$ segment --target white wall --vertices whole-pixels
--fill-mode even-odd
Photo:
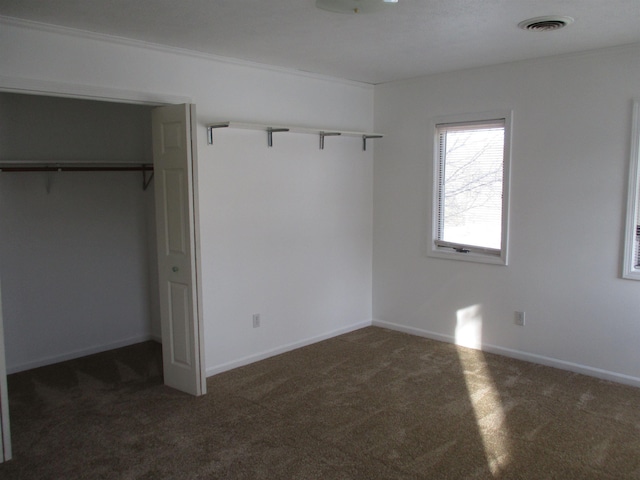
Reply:
[[[640,283],[621,279],[621,261],[629,154],[632,99],[640,96],[640,47],[626,47],[573,56],[538,60],[463,71],[378,86],[375,90],[375,128],[387,134],[376,150],[374,172],[374,318],[379,323],[450,341],[454,339],[458,311],[477,305],[482,319],[481,342],[487,349],[640,385]],[[429,258],[425,256],[432,196],[432,133],[428,131],[431,116],[513,109],[510,261],[507,267]],[[514,326],[515,310],[526,311],[526,327]]]
[[[149,339],[154,334],[159,338],[159,320],[157,316],[157,279],[153,276],[155,260],[155,227],[152,189],[143,192],[141,173],[97,172],[16,173],[0,172],[0,274],[3,280],[5,340],[8,370],[13,372]],[[4,93],[0,97],[0,161],[81,162],[97,161],[143,163],[150,160],[150,112],[148,107]]]
[[[207,146],[204,124],[212,120],[233,120],[327,127],[331,129],[371,130],[373,115],[373,89],[369,86],[242,64],[120,42],[108,42],[93,37],[61,34],[56,29],[32,29],[7,21],[0,32],[0,64],[4,65],[0,85],[15,85],[14,77],[76,85],[79,93],[93,87],[187,97],[198,106],[198,157],[206,363],[211,373],[371,322],[372,176],[373,146],[363,153],[358,139],[328,138],[325,151],[318,152],[317,137],[294,134],[276,136],[274,149],[268,149],[262,132],[216,132],[216,146]],[[263,314],[263,327],[253,330],[251,319],[253,312]]]
[[[8,371],[13,372],[111,348],[150,339],[151,333],[147,224],[149,213],[145,196],[153,192],[143,192],[138,175],[131,173],[95,173],[62,172],[53,174],[49,194],[46,187],[46,174],[20,173],[0,173],[0,271],[2,275],[5,336]]]
[[[209,280],[208,288],[215,293],[215,315],[207,314],[206,337],[209,346],[221,335],[227,340],[218,346],[214,359],[234,359],[234,352],[263,352],[274,348],[273,338],[295,342],[299,339],[340,331],[349,326],[367,324],[371,322],[371,214],[372,164],[369,154],[362,151],[359,139],[326,137],[324,151],[318,150],[318,138],[311,135],[274,134],[274,147],[266,148],[266,135],[262,132],[237,130],[216,132],[211,161],[201,166],[203,176],[210,179],[202,208],[212,222],[203,224],[211,233],[204,245],[214,271]],[[261,314],[262,328],[251,328],[252,314]]]
[[[150,107],[145,106],[34,95],[26,95],[10,93],[0,93],[0,161],[65,162],[152,163]]]

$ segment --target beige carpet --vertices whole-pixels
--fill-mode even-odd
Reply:
[[[196,399],[161,386],[159,350],[150,343],[9,376],[9,389],[15,459],[0,466],[0,479],[369,479],[640,479],[640,390],[575,374],[373,327],[367,328],[210,378],[208,395]]]

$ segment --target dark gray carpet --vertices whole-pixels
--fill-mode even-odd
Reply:
[[[196,399],[161,385],[159,349],[150,343],[9,376],[9,389],[15,459],[0,466],[0,479],[497,479],[640,479],[640,390],[634,388],[378,328],[370,327],[209,378],[207,395]]]

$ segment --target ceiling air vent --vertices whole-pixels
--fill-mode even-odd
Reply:
[[[525,30],[543,32],[561,29],[570,24],[573,23],[574,19],[566,16],[547,16],[543,17],[539,17],[526,20],[519,23],[518,27]]]

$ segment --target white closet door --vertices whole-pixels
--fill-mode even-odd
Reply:
[[[6,364],[3,327],[2,311],[1,288],[0,286],[0,431],[0,462],[9,461],[12,457],[9,417],[9,410],[6,373]]]
[[[194,163],[195,134],[191,129],[195,122],[195,106],[186,104],[155,108],[152,112],[152,119],[155,195],[157,231],[164,379],[166,385],[194,395],[206,394],[206,382],[201,341],[202,336],[198,297],[196,250],[196,220],[194,178]]]

